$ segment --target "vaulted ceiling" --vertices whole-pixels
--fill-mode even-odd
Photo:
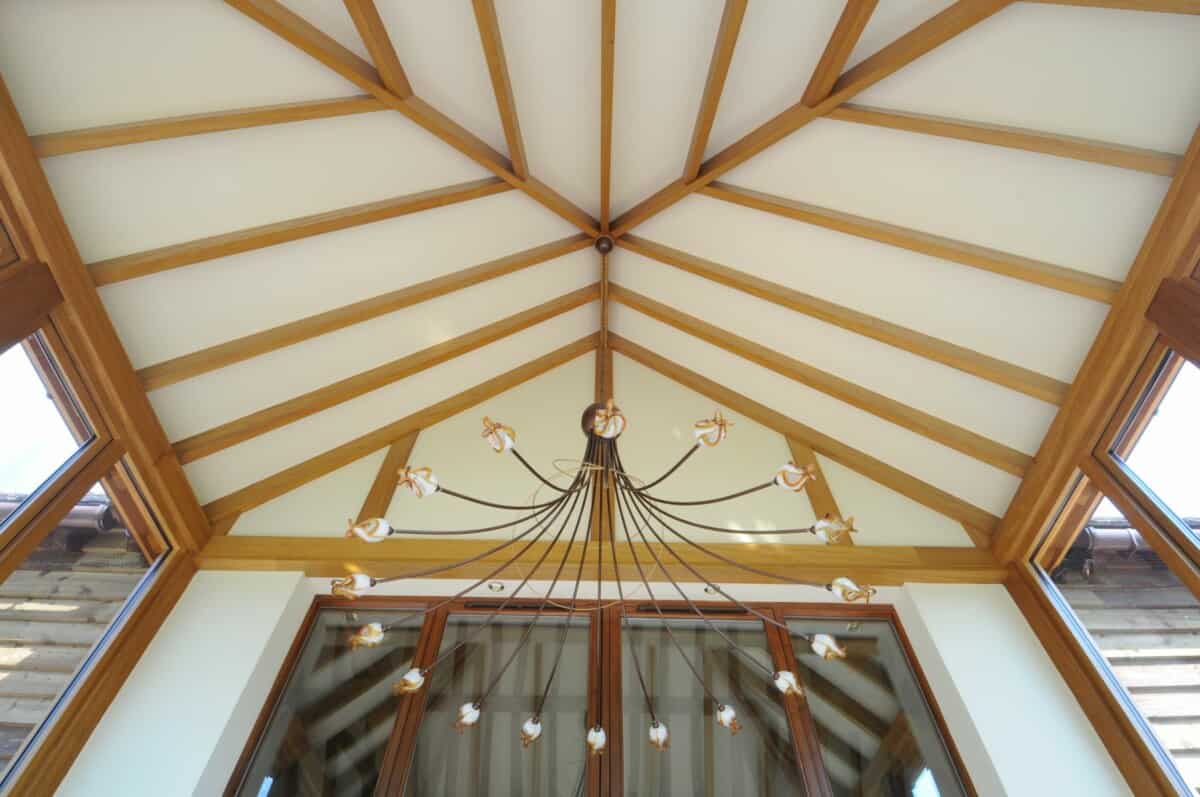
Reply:
[[[229,0],[227,4],[57,1],[0,5],[0,70],[32,135],[67,223],[198,497],[217,533],[335,535],[371,502],[391,518],[446,527],[433,502],[401,504],[375,482],[406,461],[434,466],[444,481],[496,496],[518,482],[478,439],[478,417],[486,413],[517,426],[522,450],[539,466],[579,455],[578,412],[609,383],[631,418],[627,460],[652,473],[689,445],[691,421],[723,406],[738,423],[728,444],[688,467],[703,491],[754,480],[790,457],[817,458],[831,494],[802,506],[781,493],[744,512],[708,515],[721,524],[794,525],[832,501],[860,519],[866,544],[984,545],[1030,464],[1147,232],[1200,117],[1200,4],[1193,2],[1004,2],[1000,0],[625,1],[493,0],[411,4],[394,0]],[[600,235],[616,240],[607,257],[592,246]]]

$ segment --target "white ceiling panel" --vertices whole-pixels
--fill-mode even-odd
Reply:
[[[955,0],[883,0],[876,5],[869,21],[847,63],[847,68],[852,67],[862,60],[874,54],[938,13],[954,4]]]
[[[725,177],[727,182],[787,197],[1117,279],[1124,278],[1168,186],[1167,178],[1060,158],[819,118]]]
[[[1185,151],[1200,116],[1200,17],[1183,15],[1022,3],[1015,3],[992,18],[937,49],[855,98],[857,103],[996,124],[1010,125],[1177,153]]]
[[[37,0],[0,3],[0,70],[29,131],[36,134],[197,113],[355,95],[359,89],[232,8],[219,2],[147,2],[143,0]]]

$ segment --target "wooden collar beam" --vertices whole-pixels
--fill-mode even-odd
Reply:
[[[387,88],[376,68],[276,0],[225,0],[232,6],[382,102],[386,106],[399,112],[496,175],[513,187],[525,193],[590,236],[595,237],[600,234],[598,222],[565,198],[531,176],[523,178],[516,173],[510,160],[493,149],[472,133],[415,95],[401,98]]]

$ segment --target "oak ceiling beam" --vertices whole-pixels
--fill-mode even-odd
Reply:
[[[967,121],[944,117],[885,109],[848,103],[831,111],[827,117],[836,120],[997,146],[1172,177],[1182,157],[1176,154],[1015,127]]]
[[[994,552],[1004,561],[1028,558],[1039,534],[1048,524],[1083,460],[1089,456],[1158,335],[1158,327],[1144,317],[1164,279],[1189,275],[1200,258],[1200,130],[1198,126],[1182,162],[1129,271],[1124,284],[1081,367],[1070,390],[1042,442],[1034,464],[1016,492],[994,541]]]
[[[992,532],[999,522],[999,518],[967,502],[868,455],[680,365],[658,355],[622,337],[609,333],[613,350],[629,357],[649,368],[788,438],[802,441],[821,454],[902,495],[935,511],[985,532]]]
[[[204,510],[211,523],[216,523],[230,515],[246,512],[379,450],[406,436],[435,424],[519,385],[596,348],[599,335],[592,334],[414,413],[206,504]]]
[[[599,295],[599,285],[591,285],[520,312],[462,335],[220,425],[176,442],[174,448],[181,462],[185,464],[210,455],[446,362],[596,300]]]
[[[472,133],[415,95],[402,99],[387,89],[373,66],[276,0],[225,0],[229,4],[381,101],[384,105],[399,112],[513,186],[593,237],[599,236],[598,222],[565,198],[531,176],[523,179],[514,172],[510,161]]]
[[[368,572],[377,577],[389,577],[462,561],[495,547],[496,540],[436,540],[410,538],[373,545],[342,537],[276,537],[252,535],[215,536],[196,559],[200,569],[276,571],[303,571],[308,577],[339,577],[351,572]],[[1007,573],[984,549],[963,547],[863,546],[856,547],[785,544],[705,543],[708,547],[740,563],[797,578],[824,581],[843,575],[878,586],[920,582],[943,583],[1000,583]],[[682,545],[675,552],[714,581],[722,583],[762,583],[764,578],[727,565]],[[463,567],[437,575],[446,578],[479,578],[512,557],[512,551],[502,551]],[[514,572],[529,573],[549,544],[538,542],[514,563]],[[696,576],[675,562],[656,544],[672,577],[681,582],[696,582]],[[629,548],[622,545],[614,548],[622,574],[637,579]],[[534,578],[549,578],[562,557],[551,552]],[[577,564],[581,555],[595,557],[593,545],[585,552],[577,545],[567,558]],[[565,552],[566,543],[555,544]]]
[[[1124,10],[1200,15],[1200,0],[1025,0],[1034,3]]]
[[[586,235],[578,234],[442,276],[264,330],[143,368],[137,372],[146,390],[154,390],[374,318],[551,260],[587,247],[592,241]]]
[[[913,61],[1009,5],[1014,0],[960,0],[952,6],[934,16],[844,73],[836,82],[830,95],[813,108],[799,102],[724,149],[705,162],[695,180],[676,180],[612,221],[612,235],[619,236],[723,175],[815,119],[825,115]]]
[[[600,201],[601,229],[606,235],[610,231],[611,211],[611,179],[615,62],[616,0],[601,0],[601,76],[600,99]]]
[[[814,477],[805,485],[805,492],[815,518],[830,518],[838,520],[844,520],[819,459],[811,447],[805,442],[788,437],[786,441],[793,462],[802,467],[809,466],[814,469]],[[844,534],[833,544],[853,545],[854,541],[851,534]]]
[[[413,95],[413,91],[375,4],[374,0],[344,0],[344,4],[374,64],[385,87],[401,100],[409,98]]]
[[[1052,404],[1061,404],[1068,388],[1067,384],[1042,374],[825,300],[697,256],[631,235],[618,239],[618,244],[628,250],[764,300],[934,361]]]
[[[716,39],[688,153],[686,157],[683,172],[683,180],[689,181],[695,178],[699,172],[732,60],[739,33],[749,0],[726,0]]]
[[[802,97],[801,103],[812,108],[828,97],[855,48],[877,5],[878,0],[846,0],[843,10]]]
[[[409,463],[410,456],[420,432],[414,432],[391,444],[364,501],[356,520],[357,524],[373,518],[384,517],[391,503],[398,484],[398,470]]]
[[[529,175],[527,160],[519,123],[516,105],[506,60],[498,18],[493,0],[472,0],[473,7],[480,37],[514,174],[525,180]]]
[[[95,262],[88,266],[95,284],[101,286],[141,277],[214,259],[268,247],[309,237],[468,201],[509,191],[513,188],[500,179],[492,177],[267,224]]]
[[[700,193],[735,204],[941,259],[953,262],[1104,303],[1111,303],[1120,288],[1119,282],[1092,274],[925,232],[727,184],[717,181],[701,189]]]
[[[63,297],[51,272],[45,263],[39,261],[25,260],[0,267],[0,354],[36,331],[46,320],[52,310],[61,304]]]
[[[618,285],[613,285],[610,292],[613,299],[652,318],[758,365],[933,441],[1018,477],[1023,475],[1033,460],[1028,455],[963,428],[785,355]]]
[[[609,320],[609,293],[611,286],[609,274],[609,255],[601,254],[601,279],[599,285],[600,297],[600,344],[596,357],[596,367],[594,391],[596,403],[613,397],[613,378],[611,349],[608,344]]]
[[[232,130],[380,111],[386,108],[377,98],[361,95],[335,99],[308,101],[171,117],[37,135],[31,138],[37,155],[44,158],[97,149]]]

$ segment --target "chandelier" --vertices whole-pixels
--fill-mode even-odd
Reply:
[[[543,552],[514,590],[464,639],[439,654],[428,666],[410,668],[392,688],[397,695],[419,692],[434,669],[487,628],[520,593],[554,550],[562,551],[550,583],[514,649],[479,695],[459,708],[455,727],[461,732],[477,724],[489,696],[526,643],[537,620],[552,603],[571,614],[592,611],[578,606],[587,549],[596,546],[596,606],[600,601],[606,529],[610,531],[607,545],[624,629],[629,627],[616,547],[626,545],[640,581],[671,642],[713,706],[717,723],[735,735],[740,729],[735,708],[713,692],[672,632],[646,573],[652,562],[691,610],[736,653],[755,666],[785,699],[804,693],[793,671],[773,671],[739,646],[690,599],[663,560],[673,560],[713,593],[760,619],[806,641],[815,654],[827,660],[845,659],[847,650],[830,634],[797,634],[787,626],[739,601],[677,553],[680,543],[728,565],[768,579],[808,586],[822,586],[845,602],[870,601],[877,591],[841,576],[828,583],[804,580],[746,565],[689,537],[681,528],[740,535],[778,535],[811,534],[826,544],[837,543],[856,531],[852,518],[822,517],[809,527],[762,531],[733,530],[689,520],[678,513],[678,507],[709,505],[736,499],[773,487],[800,493],[816,476],[816,464],[786,463],[763,483],[716,498],[683,501],[660,498],[651,491],[674,475],[698,451],[721,444],[733,424],[718,413],[693,425],[695,443],[660,477],[643,484],[623,468],[617,442],[628,421],[611,399],[587,407],[580,422],[587,441],[583,456],[574,472],[557,469],[572,480],[564,488],[538,471],[517,451],[515,430],[485,416],[482,436],[497,454],[510,453],[541,484],[528,504],[507,504],[470,496],[444,486],[429,468],[403,467],[398,472],[398,484],[420,499],[438,493],[503,512],[521,512],[516,519],[476,529],[438,530],[397,529],[381,517],[350,524],[345,536],[376,544],[397,535],[460,536],[510,529],[513,537],[479,554],[454,563],[383,579],[359,572],[331,581],[332,594],[353,600],[380,583],[431,575],[467,565],[523,543],[507,560],[453,596],[388,623],[372,622],[357,629],[347,643],[353,648],[381,645],[388,631],[418,619],[458,599],[513,566],[536,542],[548,540]],[[564,622],[545,685],[518,731],[524,747],[534,743],[543,733],[542,710],[556,675],[566,641],[568,624]],[[669,747],[669,728],[657,717],[636,650],[630,652],[650,718],[647,741],[660,751]],[[549,597],[559,583],[582,531],[582,547],[569,602],[556,603]],[[607,747],[607,731],[599,723],[587,729],[584,740],[591,754],[600,755]],[[541,489],[555,494],[549,500],[538,501]],[[556,545],[571,529],[565,546]]]

